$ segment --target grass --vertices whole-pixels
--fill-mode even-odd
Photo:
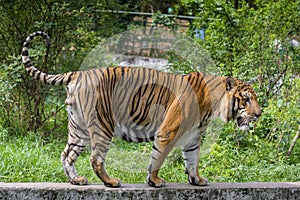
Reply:
[[[1,154],[0,157],[1,161],[0,166],[0,180],[4,182],[40,182],[47,181],[60,182],[63,177],[62,171],[60,170],[61,166],[59,159],[60,155],[58,149],[62,149],[63,145],[58,141],[53,141],[47,144],[34,135],[22,136],[24,135],[16,136],[10,136],[8,132],[1,132],[0,150]]]
[[[208,178],[210,182],[253,182],[257,181],[268,182],[275,182],[284,181],[289,182],[300,181],[300,164],[291,164],[287,161],[278,157],[274,148],[270,143],[262,141],[258,147],[241,148],[232,145],[230,141],[217,142],[214,135],[208,135],[205,139],[202,146],[199,166],[199,170],[201,174]],[[44,140],[32,133],[25,135],[13,135],[3,129],[0,133],[0,182],[67,182],[60,160],[60,154],[65,145],[65,139],[58,139]],[[113,144],[109,152],[106,163],[107,169],[111,176],[120,178],[123,183],[145,183],[152,143],[129,143],[116,139]],[[164,178],[169,182],[187,182],[187,176],[184,172],[184,165],[180,150],[175,148],[165,162],[160,172],[160,176]],[[76,164],[78,173],[89,178],[89,182],[101,182],[93,172],[89,162],[90,150],[86,150],[80,156]]]

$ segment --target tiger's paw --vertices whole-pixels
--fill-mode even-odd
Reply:
[[[70,180],[70,183],[74,185],[88,185],[88,179],[87,178],[82,176],[79,176],[77,177],[72,180]]]
[[[148,184],[149,186],[158,188],[163,187],[167,184],[166,183],[164,179],[158,177],[154,178],[148,177]]]
[[[208,180],[205,178],[198,176],[189,176],[189,179],[188,177],[189,182],[191,185],[200,186],[207,186],[208,184]]]
[[[107,187],[109,187],[116,188],[121,187],[121,180],[117,178],[111,178],[111,179],[103,184]]]

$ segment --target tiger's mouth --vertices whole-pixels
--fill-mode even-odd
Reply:
[[[255,117],[245,117],[239,116],[236,121],[239,128],[243,131],[248,131],[250,128],[249,123],[250,125],[250,122],[256,121],[258,118],[254,116]]]

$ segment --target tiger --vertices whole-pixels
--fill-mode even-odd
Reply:
[[[107,187],[121,187],[121,179],[110,177],[106,170],[105,160],[113,138],[118,137],[130,142],[153,142],[147,178],[148,185],[154,187],[163,187],[167,184],[164,179],[158,176],[159,171],[167,156],[174,147],[181,147],[188,181],[191,185],[204,186],[208,185],[208,180],[200,176],[198,171],[200,143],[201,136],[205,133],[210,121],[215,118],[220,118],[225,122],[234,121],[241,130],[248,131],[250,122],[257,120],[262,113],[257,100],[257,95],[253,89],[252,85],[231,77],[209,75],[201,72],[193,72],[183,75],[165,72],[148,68],[134,67],[105,67],[80,71],[75,71],[53,75],[42,72],[33,65],[28,52],[31,41],[37,36],[43,37],[46,41],[46,47],[50,49],[50,37],[42,31],[31,33],[26,39],[22,48],[22,61],[27,72],[30,76],[44,84],[55,85],[65,85],[67,96],[65,102],[68,113],[68,137],[66,146],[61,154],[61,160],[65,174],[72,185],[88,185],[88,179],[83,176],[79,176],[75,168],[75,161],[89,142],[91,149],[90,161],[93,171]]]

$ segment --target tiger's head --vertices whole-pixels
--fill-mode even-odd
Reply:
[[[226,90],[228,91],[229,101],[229,106],[228,119],[231,119],[235,121],[238,126],[241,130],[245,131],[249,130],[249,123],[256,120],[261,116],[262,112],[260,108],[259,107],[257,100],[257,96],[253,89],[251,84],[248,84],[240,80],[234,79],[231,77],[227,77],[226,80]]]

